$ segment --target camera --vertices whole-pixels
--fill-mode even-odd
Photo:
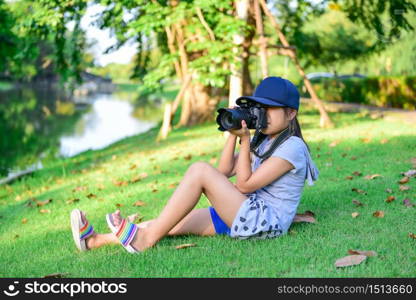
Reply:
[[[217,110],[218,114],[216,121],[219,126],[218,130],[222,131],[226,131],[232,129],[242,129],[241,122],[243,119],[246,123],[248,129],[261,129],[267,127],[267,122],[266,107],[262,104],[244,99],[239,99],[237,103],[240,107],[232,108],[221,108]]]

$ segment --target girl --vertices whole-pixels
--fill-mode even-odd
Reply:
[[[268,77],[261,82],[252,96],[247,96],[237,99],[237,104],[243,101],[254,101],[266,107],[267,127],[261,130],[262,139],[257,151],[250,147],[250,132],[243,120],[241,129],[231,130],[222,153],[218,169],[205,162],[194,162],[188,169],[179,185],[157,218],[137,225],[133,223],[134,215],[124,219],[118,210],[106,216],[108,225],[113,233],[103,234],[96,234],[81,210],[73,210],[71,214],[71,226],[75,243],[81,251],[100,247],[107,244],[120,243],[128,251],[132,253],[143,251],[153,246],[162,238],[167,235],[195,234],[205,236],[224,234],[237,238],[271,238],[286,234],[295,216],[306,178],[310,186],[317,178],[319,173],[310,156],[309,148],[303,139],[297,118],[299,106],[299,94],[296,88],[290,81],[277,77]],[[198,209],[194,209],[203,192],[213,207]],[[234,155],[237,136],[240,138],[240,152]],[[236,175],[236,184],[231,183],[228,178]]]

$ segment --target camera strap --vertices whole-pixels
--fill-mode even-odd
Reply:
[[[268,136],[260,132],[260,129],[256,129],[255,136],[254,134],[253,139],[250,145],[250,151],[254,153],[255,155],[261,159],[260,164],[264,162],[267,158],[269,158],[278,146],[280,145],[287,139],[291,136],[289,133],[289,127],[288,127],[282,131],[275,139],[269,148],[265,153],[261,154],[257,153],[257,149],[266,138]]]

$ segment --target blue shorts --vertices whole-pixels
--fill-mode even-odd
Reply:
[[[223,234],[230,235],[230,229],[226,223],[222,220],[213,207],[209,207],[210,212],[212,221],[214,225],[216,233],[219,234]]]

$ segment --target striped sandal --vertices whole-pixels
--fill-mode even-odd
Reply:
[[[122,219],[122,222],[118,228],[114,225],[114,220],[111,213],[106,215],[107,224],[112,232],[119,240],[122,246],[130,253],[136,253],[141,252],[134,248],[130,245],[139,228],[136,224],[130,222],[126,219]]]
[[[87,247],[86,243],[86,239],[93,235],[95,233],[92,225],[86,219],[86,223],[84,225],[83,223],[81,215],[81,211],[78,209],[74,209],[71,213],[70,217],[72,233],[74,241],[78,249],[83,252],[89,250]]]

